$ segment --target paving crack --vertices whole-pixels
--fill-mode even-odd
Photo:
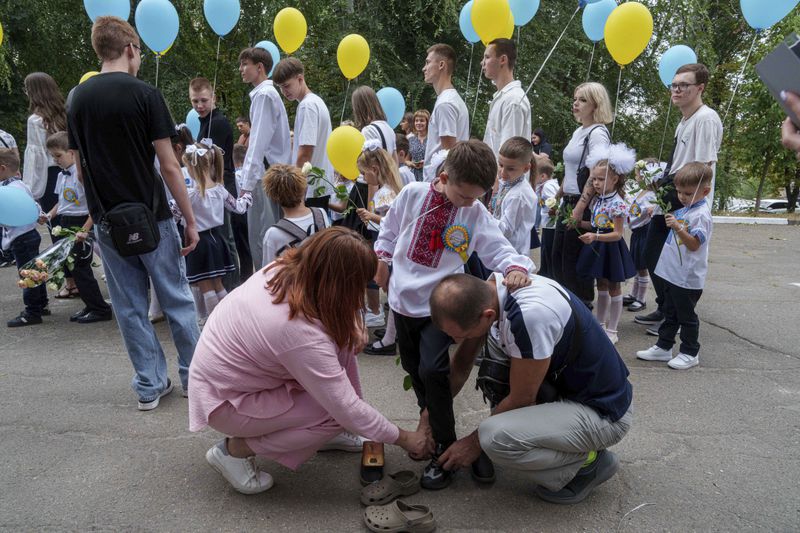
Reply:
[[[772,352],[794,358],[800,360],[800,355],[785,352],[777,348],[760,343],[741,335],[732,329],[728,327],[712,322],[706,319],[705,319],[700,321],[723,330],[729,333],[737,338],[766,351]]]

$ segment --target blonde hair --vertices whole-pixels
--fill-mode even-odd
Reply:
[[[307,188],[307,179],[302,173],[300,169],[293,165],[277,164],[271,166],[263,177],[262,182],[266,195],[277,203],[282,207],[287,208],[295,207],[304,202]]]
[[[0,148],[0,166],[5,166],[9,168],[12,172],[18,172],[20,165],[20,160],[19,156],[13,149],[9,148]]]
[[[387,186],[398,195],[402,187],[402,180],[400,176],[396,161],[392,158],[386,150],[379,148],[374,150],[364,150],[359,157],[357,162],[360,169],[374,166],[378,167],[377,177],[381,186]]]
[[[595,124],[607,124],[613,122],[613,112],[610,98],[607,90],[602,84],[595,82],[589,82],[579,85],[575,90],[575,94],[586,97],[595,107],[592,118]]]
[[[684,165],[676,174],[674,180],[674,185],[684,187],[698,187],[702,184],[707,186],[711,184],[713,177],[713,172],[710,166],[704,163],[694,162]]]
[[[205,145],[198,143],[189,146],[195,146],[198,150],[203,149],[208,150],[202,157],[196,152],[192,153],[184,152],[182,160],[190,176],[194,179],[202,197],[205,197],[208,180],[212,181],[215,185],[223,183],[223,152],[218,146],[214,145],[210,148]]]

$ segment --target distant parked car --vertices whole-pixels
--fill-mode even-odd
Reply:
[[[730,198],[727,202],[726,206],[728,211],[733,212],[743,212],[748,211],[754,209],[755,204],[755,200],[750,200],[738,198]]]
[[[788,200],[780,199],[761,199],[760,210],[766,213],[776,213],[774,214],[786,213],[788,208],[789,204]],[[795,206],[796,208],[800,207],[796,202]]]

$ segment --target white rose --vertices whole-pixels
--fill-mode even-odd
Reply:
[[[61,236],[62,231],[62,227],[59,225],[52,228],[52,234],[55,236]]]
[[[312,169],[313,168],[310,162],[306,162],[303,166],[301,170],[301,171],[303,175],[308,175],[309,173]]]
[[[52,291],[57,291],[59,290],[59,286],[56,284],[51,282],[47,284],[47,288]]]
[[[545,201],[545,205],[546,207],[551,209],[555,207],[557,202],[555,198],[551,197],[552,198],[547,198]]]

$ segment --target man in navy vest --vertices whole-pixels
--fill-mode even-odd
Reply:
[[[478,383],[492,405],[492,414],[474,432],[451,445],[438,461],[449,471],[472,465],[472,475],[479,480],[493,480],[492,462],[514,469],[526,471],[537,485],[536,494],[551,503],[572,504],[582,501],[595,487],[611,478],[619,468],[619,459],[607,448],[619,442],[629,430],[632,420],[632,387],[627,378],[629,372],[600,325],[578,298],[554,281],[534,275],[532,284],[508,294],[501,275],[496,273],[485,282],[466,274],[454,274],[444,279],[433,292],[430,303],[433,322],[457,342],[488,336]],[[468,378],[473,361],[469,354],[458,352],[451,366],[451,388],[455,395]]]

